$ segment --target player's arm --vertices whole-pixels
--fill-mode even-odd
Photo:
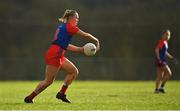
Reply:
[[[88,39],[94,42],[95,42],[97,48],[97,52],[100,48],[99,40],[95,37],[89,33],[87,33],[79,29],[79,32],[78,30],[77,34],[86,39]]]
[[[166,52],[166,56],[170,59],[173,59],[174,57],[168,52]]]
[[[178,64],[178,60],[174,57],[168,52],[166,52],[166,56],[170,59],[176,64]]]
[[[75,52],[82,52],[83,54],[84,50],[83,47],[79,47],[71,44],[69,44],[67,48],[67,50],[69,50]]]
[[[159,60],[160,60],[159,48],[157,46],[155,49],[156,58]]]

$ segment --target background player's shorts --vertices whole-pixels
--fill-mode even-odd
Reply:
[[[161,61],[160,60],[156,60],[155,63],[156,66],[159,67],[163,67],[167,65],[167,62],[165,60]]]
[[[55,45],[51,45],[46,54],[46,64],[58,67],[61,65],[62,65],[62,64],[65,60],[64,53],[65,55],[65,50],[60,47],[61,46]]]

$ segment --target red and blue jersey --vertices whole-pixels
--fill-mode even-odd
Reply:
[[[163,40],[160,40],[157,46],[158,49],[159,47],[159,54],[161,61],[166,61],[166,55],[168,48],[168,44],[167,40],[161,39]]]
[[[69,23],[65,23],[60,25],[59,25],[55,33],[54,38],[52,44],[55,44],[60,46],[61,48],[66,49],[71,41],[73,35],[77,33],[79,30],[80,29],[76,26],[74,26]]]

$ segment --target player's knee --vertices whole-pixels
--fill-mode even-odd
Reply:
[[[170,78],[172,75],[172,74],[171,70],[168,70],[167,73]]]
[[[167,66],[165,69],[165,73],[167,73],[170,77],[172,74],[172,73],[171,69]]]
[[[75,77],[78,76],[79,72],[79,71],[76,67],[74,70],[74,73],[73,73]]]
[[[74,77],[78,76],[79,72],[79,70],[75,67],[72,68],[72,69],[68,71],[68,74],[75,76]]]
[[[172,72],[170,70],[169,75],[170,78],[172,76]]]

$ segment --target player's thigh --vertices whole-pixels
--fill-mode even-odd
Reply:
[[[163,69],[165,73],[165,74],[172,75],[172,73],[170,67],[167,65],[166,64],[163,68]]]
[[[49,65],[46,66],[46,72],[45,70],[46,75],[45,80],[49,81],[47,82],[52,82],[55,78],[58,72],[59,69],[60,68],[55,66]]]
[[[79,72],[75,65],[69,60],[66,58],[65,57],[65,61],[62,63],[61,68],[71,74],[74,73],[78,74]]]

